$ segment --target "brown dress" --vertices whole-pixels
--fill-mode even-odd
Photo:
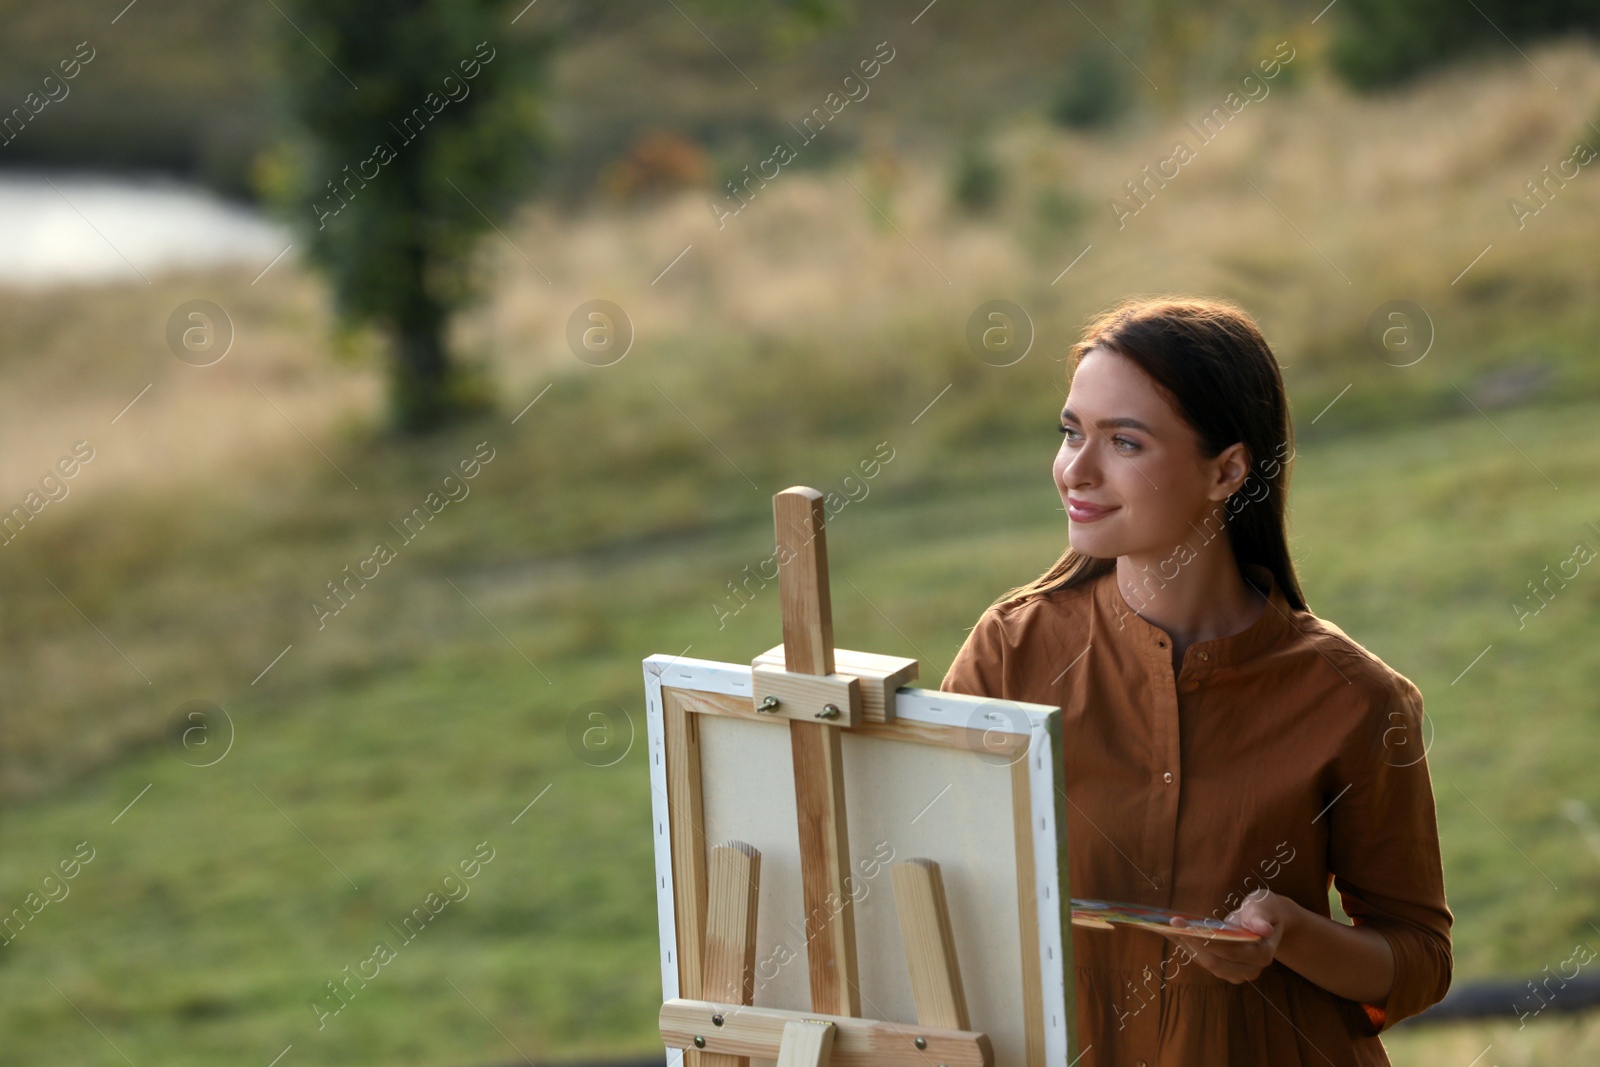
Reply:
[[[1175,677],[1169,636],[1132,610],[1112,571],[1070,589],[985,610],[940,685],[942,690],[1061,706],[1072,896],[1127,901],[1222,917],[1261,885],[1327,917],[1331,882],[1352,921],[1379,930],[1394,949],[1395,981],[1386,1003],[1369,1006],[1337,996],[1275,961],[1254,981],[1234,984],[1209,972],[1161,935],[1127,928],[1109,931],[1072,927],[1082,1067],[1278,1067],[1388,1064],[1378,1032],[1442,999],[1451,981],[1451,917],[1444,891],[1433,794],[1422,742],[1422,699],[1418,688],[1334,625],[1289,605],[1266,568],[1246,568],[1270,601],[1247,630],[1187,648]]]

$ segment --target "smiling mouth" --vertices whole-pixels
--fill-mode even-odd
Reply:
[[[1067,511],[1070,519],[1077,522],[1091,522],[1108,515],[1118,509],[1113,506],[1101,506],[1079,501],[1069,497],[1067,503]]]

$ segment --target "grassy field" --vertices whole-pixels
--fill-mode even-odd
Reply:
[[[18,899],[82,840],[96,851],[63,900],[48,907],[0,955],[0,982],[14,1063],[120,1062],[77,1009],[135,1062],[199,1063],[273,1055],[292,1042],[298,1062],[489,1063],[515,1056],[477,1010],[534,1059],[650,1049],[657,997],[648,790],[641,744],[610,768],[578,760],[565,733],[575,707],[599,699],[623,709],[617,744],[643,725],[637,660],[659,650],[740,660],[776,638],[775,598],[755,601],[720,632],[706,604],[741,561],[759,557],[769,533],[759,521],[620,551],[517,567],[464,561],[408,583],[446,586],[436,600],[412,595],[410,612],[437,613],[438,640],[359,675],[311,684],[292,668],[254,690],[242,679],[218,698],[233,719],[233,751],[208,768],[209,751],[152,745],[56,795],[12,806],[0,837],[1,883]],[[1580,940],[1600,941],[1585,922],[1600,884],[1600,860],[1558,813],[1569,796],[1600,806],[1589,765],[1596,755],[1596,710],[1586,694],[1597,664],[1586,626],[1598,599],[1589,585],[1550,605],[1535,634],[1517,635],[1501,602],[1561,529],[1600,512],[1600,480],[1565,448],[1593,416],[1577,406],[1503,413],[1500,425],[1563,489],[1521,475],[1527,463],[1477,416],[1306,447],[1295,499],[1296,547],[1311,604],[1420,683],[1437,732],[1433,760],[1461,977],[1537,972]],[[1060,543],[1062,524],[1045,477],[923,482],[888,464],[871,495],[843,511],[832,530],[836,621],[841,642],[919,657],[932,685],[991,592],[1046,563]],[[495,850],[465,899],[453,904],[321,1030],[306,1003],[370,951],[480,841]],[[1490,1035],[1500,1049],[1559,1047],[1546,1033],[1573,1024],[1542,1021],[1521,1034]],[[1412,502],[1378,524],[1351,512],[1358,499]],[[1436,1031],[1397,1041],[1410,1063],[1428,1063]],[[448,577],[505,635],[501,637],[444,583]],[[1493,647],[1456,686],[1450,680],[1488,643]],[[1496,509],[1480,501],[1484,482],[1498,487]]]
[[[550,280],[500,244],[503,285],[461,326],[460,343],[503,384],[501,413],[422,444],[375,437],[382,386],[370,343],[330,359],[324,294],[299,268],[157,278],[154,285],[0,294],[0,500],[16,501],[75,440],[91,441],[96,458],[0,555],[6,657],[0,663],[0,906],[15,906],[84,841],[94,858],[0,953],[0,1026],[15,1064],[268,1062],[292,1043],[283,1064],[496,1062],[651,1050],[659,988],[643,746],[609,767],[589,766],[569,743],[568,724],[589,700],[620,708],[618,745],[643,728],[640,659],[658,651],[741,661],[777,641],[776,597],[760,597],[719,627],[725,585],[771,550],[770,494],[798,482],[831,491],[884,441],[896,456],[830,527],[836,632],[842,645],[916,656],[931,687],[990,598],[1047,566],[1066,534],[1048,473],[1064,352],[1084,315],[1126,292],[1200,291],[1238,298],[1258,316],[1284,362],[1302,437],[1292,497],[1294,552],[1311,605],[1419,684],[1436,734],[1432,755],[1460,979],[1539,973],[1596,932],[1600,863],[1571,800],[1600,813],[1595,577],[1587,568],[1520,629],[1512,605],[1581,541],[1600,547],[1600,478],[1589,449],[1600,382],[1593,224],[1600,184],[1586,173],[1519,232],[1504,201],[1581,136],[1600,93],[1600,52],[1571,44],[1531,53],[1562,94],[1517,61],[1444,76],[1385,100],[1354,100],[1315,74],[1249,112],[1121,231],[1104,206],[1124,182],[1170,150],[1175,121],[1088,140],[1022,120],[994,133],[1007,191],[992,215],[969,218],[949,203],[944,156],[869,154],[778,182],[720,232],[700,195],[570,217],[533,209],[510,235]],[[1537,1063],[1600,1044],[1597,1025],[1543,1018],[1531,1025],[1402,1032],[1392,1040],[1396,1064]],[[484,843],[495,857],[341,1012],[320,1021],[309,1005]],[[570,309],[598,295],[621,303],[639,328],[634,353],[611,369],[577,364],[561,342]],[[171,308],[200,296],[225,306],[239,331],[234,352],[210,369],[179,364],[162,341]],[[1023,304],[1038,328],[1034,352],[1004,370],[981,363],[962,341],[970,309],[995,296]],[[1415,367],[1389,367],[1362,340],[1372,309],[1395,297],[1424,305],[1438,329],[1434,350]],[[494,456],[412,543],[394,529],[482,441]],[[312,605],[380,540],[398,557],[322,626]],[[174,716],[193,699],[221,704],[232,722],[185,748]]]

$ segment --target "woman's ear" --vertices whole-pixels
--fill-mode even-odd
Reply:
[[[1249,449],[1243,442],[1237,442],[1226,448],[1211,461],[1213,473],[1213,485],[1208,495],[1211,500],[1226,500],[1241,489],[1251,472]]]

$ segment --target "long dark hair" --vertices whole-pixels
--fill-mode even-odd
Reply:
[[[1232,552],[1243,574],[1248,564],[1267,567],[1292,607],[1308,610],[1287,548],[1286,507],[1294,440],[1286,394],[1277,360],[1253,319],[1241,308],[1224,300],[1188,297],[1131,298],[1092,318],[1068,356],[1069,381],[1085,353],[1103,347],[1133,362],[1162,389],[1195,432],[1202,452],[1210,458],[1236,442],[1243,442],[1251,457],[1251,474],[1225,504]],[[1004,593],[994,604],[1025,599],[1081,585],[1115,568],[1115,560],[1084,555],[1069,547],[1041,577]]]

